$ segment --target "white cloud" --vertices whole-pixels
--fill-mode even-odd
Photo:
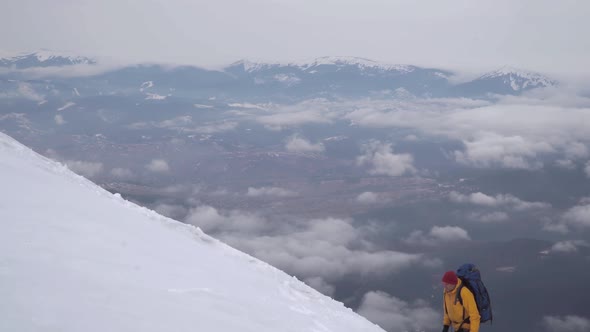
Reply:
[[[447,243],[466,241],[470,241],[471,239],[466,230],[456,226],[435,226],[426,234],[422,231],[418,230],[411,233],[408,238],[403,241],[413,245],[423,245],[432,246]]]
[[[554,152],[554,148],[549,144],[545,142],[538,142],[532,141],[520,136],[503,136],[496,134],[484,134],[472,140],[464,140],[465,151],[455,151],[454,154],[457,161],[461,163],[481,167],[489,167],[498,166],[506,168],[525,169],[537,169],[542,167],[542,163],[533,160],[538,154]]]
[[[324,145],[321,143],[314,144],[303,138],[294,136],[287,141],[286,145],[286,149],[291,152],[323,152],[325,149]]]
[[[363,155],[357,158],[357,163],[360,165],[368,165],[371,167],[370,174],[377,175],[400,176],[409,173],[411,174],[417,172],[413,165],[413,157],[409,154],[394,154],[392,148],[391,144],[383,143],[376,141],[370,143],[363,146]]]
[[[580,142],[572,142],[567,146],[565,148],[565,153],[566,157],[573,159],[578,159],[585,158],[589,156],[589,152],[587,147],[584,143]]]
[[[569,225],[581,228],[590,227],[590,204],[586,204],[582,205],[578,205],[571,208],[564,213],[562,217],[562,220]]]
[[[571,170],[575,169],[576,167],[575,163],[572,160],[568,159],[560,159],[556,161],[556,165],[561,168]]]
[[[221,212],[215,208],[210,206],[199,206],[189,210],[188,214],[186,217],[185,222],[192,224],[199,227],[204,231],[213,234],[217,233],[234,232],[240,233],[244,232],[251,233],[257,233],[269,229],[270,225],[266,219],[254,214],[238,211]]]
[[[275,197],[289,197],[296,196],[298,193],[283,188],[275,187],[261,187],[259,188],[249,187],[247,192],[247,196],[254,197],[268,196]]]
[[[272,129],[276,129],[280,130],[284,127],[297,126],[310,123],[327,123],[331,121],[324,115],[316,111],[299,111],[295,112],[278,113],[270,115],[266,115],[258,117],[257,120],[260,123]]]
[[[570,232],[571,228],[582,229],[590,227],[590,199],[584,196],[578,203],[578,205],[572,207],[565,211],[557,221],[550,220],[545,223],[543,230],[551,232],[566,234]]]
[[[377,193],[371,192],[363,192],[357,196],[356,201],[360,203],[367,204],[372,204],[377,203],[381,200],[379,195]]]
[[[361,101],[355,110],[349,111],[343,116],[359,126],[385,128],[391,127],[415,129],[427,136],[443,137],[450,140],[463,142],[464,148],[451,154],[457,162],[476,167],[497,167],[535,170],[543,166],[543,157],[553,156],[574,161],[588,155],[588,145],[590,141],[590,131],[584,128],[584,123],[590,123],[590,110],[587,97],[582,103],[568,104],[567,99],[543,96],[505,98],[493,105],[482,103],[478,104],[448,100],[428,101],[421,100],[401,102],[392,100],[389,104],[377,101],[363,105]],[[576,95],[567,95],[575,100]],[[558,95],[561,90],[551,92]]]
[[[513,209],[517,211],[521,211],[537,209],[543,209],[550,208],[551,204],[540,202],[530,202],[522,200],[510,194],[499,194],[495,196],[490,196],[480,192],[465,195],[454,191],[449,193],[449,198],[452,202],[470,204],[491,207],[505,206]]]
[[[556,243],[551,247],[550,252],[566,253],[570,253],[577,252],[579,247],[588,247],[589,245],[586,241],[580,240],[567,240],[565,241],[561,241]]]
[[[166,160],[160,159],[154,159],[148,164],[146,166],[147,169],[153,172],[161,172],[159,173],[167,172],[171,169],[170,168]]]
[[[66,160],[65,163],[68,167],[68,168],[77,173],[86,177],[90,177],[91,178],[99,174],[103,171],[103,164],[99,162],[75,161],[77,160]]]
[[[119,179],[131,179],[135,177],[133,172],[129,169],[125,168],[113,168],[110,173],[111,173],[111,175]]]
[[[332,218],[305,220],[299,220],[295,222],[273,222],[262,216],[241,211],[221,211],[210,206],[200,206],[190,210],[185,221],[200,227],[206,232],[237,248],[299,277],[307,279],[322,291],[329,291],[330,283],[347,275],[382,276],[397,272],[413,265],[435,266],[441,262],[425,260],[421,255],[370,248],[364,238],[364,230],[353,227],[352,220]]]
[[[41,101],[45,98],[44,97],[36,92],[31,84],[25,83],[19,83],[18,86],[18,93],[23,97],[32,100],[37,101]]]
[[[54,120],[56,124],[61,125],[65,124],[66,122],[61,114],[59,114],[54,116]]]
[[[361,315],[388,331],[414,331],[433,330],[440,325],[440,315],[438,311],[433,309],[424,301],[416,301],[413,303],[409,303],[381,291],[372,291],[365,294],[357,312]]]
[[[323,294],[328,296],[333,297],[334,291],[335,291],[335,287],[327,283],[323,278],[319,277],[311,277],[304,280],[305,283],[310,286],[317,290]]]
[[[185,131],[205,134],[209,134],[225,132],[233,130],[238,126],[238,122],[228,121],[224,121],[219,123],[212,123],[197,127],[193,129],[188,128],[183,130]]]
[[[590,178],[590,161],[588,161],[585,166],[584,170],[587,177]]]
[[[470,240],[468,233],[463,229],[459,227],[453,226],[446,226],[440,227],[435,225],[430,232],[430,236],[435,239],[446,242],[450,241],[461,240]]]
[[[160,203],[162,204],[157,204],[154,209],[158,213],[170,218],[177,220],[181,220],[188,212],[187,208],[183,206],[175,204],[168,204]]]
[[[562,316],[547,316],[543,317],[543,323],[546,329],[550,332],[585,332],[590,330],[590,319],[578,316],[572,315]]]
[[[569,233],[569,228],[563,221],[563,220],[556,221],[550,218],[547,217],[542,219],[543,223],[543,227],[542,230],[545,231],[554,233],[565,234]]]

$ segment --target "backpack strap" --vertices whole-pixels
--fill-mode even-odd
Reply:
[[[464,319],[459,326],[460,327],[456,330],[460,331],[463,325],[470,322],[470,317],[465,317],[465,308],[463,305],[462,297],[461,294],[461,290],[462,290],[464,286],[463,282],[459,287],[456,294],[455,303],[456,305],[457,301],[461,304],[461,305],[463,309],[463,314],[462,316]]]
[[[457,302],[457,301],[463,306],[462,296],[461,295],[461,291],[464,286],[463,283],[462,283],[457,290],[455,301],[455,305]]]

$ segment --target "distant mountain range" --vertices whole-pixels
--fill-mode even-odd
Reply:
[[[64,53],[58,53],[50,51],[39,51],[35,52],[9,56],[0,58],[0,67],[4,67],[20,69],[39,67],[67,66],[70,65],[85,64],[89,65],[98,63],[96,60],[86,57],[73,55],[69,55]]]
[[[29,92],[49,98],[72,96],[73,91],[76,96],[111,95],[142,95],[149,99],[164,99],[169,97],[190,98],[219,98],[249,100],[267,100],[292,101],[310,98],[347,98],[375,96],[397,98],[420,97],[466,97],[489,98],[495,95],[517,95],[532,89],[554,86],[558,82],[540,74],[506,67],[480,76],[468,82],[453,84],[450,79],[455,75],[452,71],[407,65],[392,65],[354,57],[324,57],[297,63],[268,63],[243,60],[234,63],[220,70],[210,70],[192,66],[175,66],[152,64],[138,64],[107,70],[98,70],[86,75],[76,74],[74,69],[66,75],[58,70],[48,72],[48,68],[64,68],[75,65],[84,65],[98,69],[100,62],[90,58],[43,51],[0,59],[0,86],[5,97],[22,95],[22,85],[26,84]]]

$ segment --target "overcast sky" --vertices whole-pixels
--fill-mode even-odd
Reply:
[[[405,63],[454,67],[489,67],[512,65],[545,71],[566,71],[587,70],[590,64],[590,39],[587,35],[590,30],[590,1],[560,0],[325,0],[220,0],[211,1],[191,0],[100,0],[3,0],[0,16],[0,47],[5,51],[27,51],[42,48],[141,61],[155,61],[189,63],[209,66],[228,63],[241,58],[278,61],[295,60],[328,55],[358,56],[391,63]]]

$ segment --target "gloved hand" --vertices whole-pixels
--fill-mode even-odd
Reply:
[[[442,332],[448,332],[449,328],[449,325],[444,325],[443,328]]]

